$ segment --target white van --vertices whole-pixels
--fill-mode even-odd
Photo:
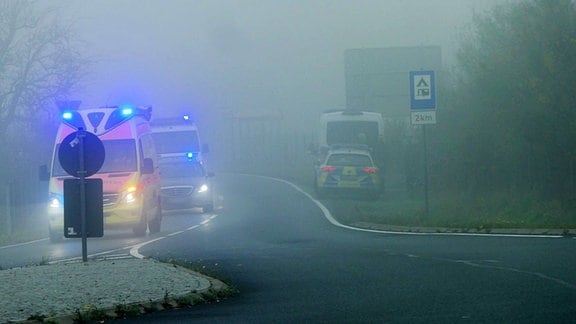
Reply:
[[[98,136],[105,148],[105,160],[100,170],[90,178],[102,178],[103,188],[104,228],[130,227],[137,236],[145,235],[147,229],[152,234],[160,231],[162,216],[160,189],[160,178],[155,148],[150,129],[151,108],[115,107],[66,110],[62,112],[62,121],[58,129],[50,168],[44,166],[43,177],[49,180],[50,203],[48,208],[49,232],[52,241],[60,240],[64,234],[63,205],[63,179],[71,178],[60,165],[58,156],[59,146],[67,136],[81,128]]]

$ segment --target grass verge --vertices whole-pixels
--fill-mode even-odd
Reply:
[[[348,199],[340,197],[322,200],[339,222],[349,225],[360,223],[369,223],[387,225],[413,227],[430,227],[435,228],[488,230],[493,229],[559,229],[563,230],[576,229],[576,202],[561,202],[557,200],[541,200],[529,195],[513,195],[506,193],[492,193],[487,195],[471,197],[458,194],[452,194],[430,195],[428,213],[426,212],[424,195],[398,191],[387,191],[380,199],[373,201]],[[314,197],[316,197],[311,186],[301,183],[300,187]]]
[[[533,229],[539,228],[562,229],[576,229],[576,211],[574,207],[555,200],[543,201],[527,197],[517,196],[513,197],[496,194],[472,199],[455,196],[430,197],[428,214],[425,210],[425,203],[423,198],[398,193],[387,195],[376,201],[342,201],[334,203],[337,207],[334,211],[335,216],[344,223],[364,222],[402,226],[436,227],[474,229],[518,228]]]

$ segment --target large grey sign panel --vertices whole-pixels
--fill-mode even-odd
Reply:
[[[441,46],[419,46],[414,47],[367,48],[357,49],[349,49],[345,51],[345,76],[347,109],[363,109],[381,112],[384,117],[395,118],[404,118],[410,116],[410,84],[409,75],[410,71],[425,70],[432,70],[440,74],[442,67]]]

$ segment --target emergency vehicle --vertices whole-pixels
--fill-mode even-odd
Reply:
[[[162,219],[160,189],[160,178],[157,166],[157,155],[151,133],[150,121],[152,108],[110,107],[83,109],[67,109],[62,112],[62,120],[57,132],[51,164],[48,170],[50,202],[48,209],[50,239],[55,242],[63,237],[63,183],[65,178],[71,178],[60,165],[58,155],[59,145],[70,134],[81,128],[98,136],[105,148],[105,158],[101,169],[89,178],[100,178],[103,182],[103,197],[104,225],[105,229],[131,227],[135,235],[144,236],[147,230],[152,234],[160,231]]]
[[[202,143],[197,125],[190,115],[182,115],[182,116],[170,118],[153,118],[151,123],[153,135],[159,157],[162,159],[185,156],[189,159],[202,163],[204,162],[204,156],[209,150],[207,145]]]
[[[384,140],[384,123],[382,114],[375,112],[352,110],[330,110],[321,114],[320,119],[320,130],[319,145],[321,150],[327,150],[334,145],[366,145],[374,150],[379,148],[379,146]]]
[[[157,150],[161,175],[161,196],[164,203],[162,207],[166,210],[179,210],[200,207],[204,213],[211,212],[214,208],[214,201],[215,193],[211,179],[215,173],[206,171],[205,164],[205,154],[209,153],[208,145],[201,142],[198,128],[191,115],[181,115],[180,117],[168,118],[153,118],[152,123],[152,133]]]
[[[322,162],[315,165],[316,173],[316,177],[314,183],[314,188],[316,193],[319,198],[323,198],[327,196],[337,196],[349,198],[356,198],[374,200],[379,198],[382,189],[379,169],[376,165],[371,155],[369,147],[365,145],[333,145],[327,153],[325,158]]]

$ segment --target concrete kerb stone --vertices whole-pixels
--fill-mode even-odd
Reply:
[[[544,228],[534,229],[510,228],[457,228],[435,227],[416,227],[380,224],[365,222],[354,222],[349,226],[366,229],[381,231],[397,232],[420,233],[424,234],[427,233],[431,234],[436,233],[450,233],[473,234],[489,234],[512,235],[547,235],[570,236],[576,236],[576,229],[548,229]]]

